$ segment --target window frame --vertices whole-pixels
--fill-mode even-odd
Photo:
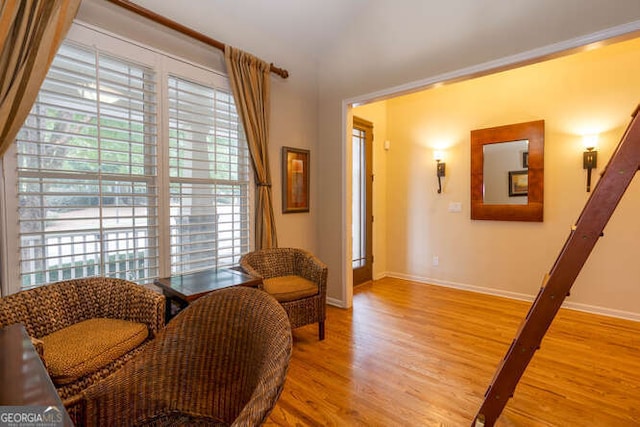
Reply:
[[[156,113],[157,171],[156,183],[158,190],[157,201],[159,277],[167,277],[171,275],[171,250],[170,215],[169,138],[168,77],[172,76],[231,93],[228,77],[216,70],[180,58],[162,51],[119,36],[91,25],[75,21],[64,41],[81,46],[94,48],[105,54],[139,65],[152,68],[155,72],[155,82],[157,90],[157,109]],[[0,194],[2,205],[0,209],[0,230],[2,238],[0,244],[0,275],[2,295],[13,294],[21,289],[19,243],[20,233],[18,228],[17,187],[18,182],[16,154],[16,143],[9,148],[0,162]],[[254,247],[254,195],[255,191],[253,167],[249,161],[247,213],[249,250]]]

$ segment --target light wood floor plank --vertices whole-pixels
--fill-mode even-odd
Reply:
[[[268,426],[469,426],[482,401],[482,397],[530,304],[486,295],[388,278],[355,288],[353,309],[345,310],[328,306],[327,335],[325,341],[317,342],[317,327],[313,325],[295,330],[293,355],[284,391],[268,421]],[[640,323],[562,309],[557,317],[496,426],[640,426]]]

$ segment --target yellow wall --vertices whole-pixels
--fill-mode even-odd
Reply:
[[[582,168],[581,134],[599,133],[599,168],[594,174],[595,181],[621,137],[635,107],[640,101],[640,40],[632,40],[522,68],[436,88],[386,101],[386,138],[392,147],[386,154],[386,219],[386,238],[385,259],[387,274],[449,285],[466,287],[516,297],[533,297],[537,292],[544,275],[549,271],[589,195],[585,190],[586,173]],[[470,220],[470,130],[540,119],[545,120],[545,190],[544,223],[526,223]],[[575,284],[569,301],[574,307],[640,319],[640,259],[640,183],[636,177]],[[445,149],[447,168],[443,194],[436,194],[437,182],[433,149]],[[450,202],[462,202],[462,213],[448,213]],[[439,266],[432,265],[433,256],[438,256]],[[360,108],[354,108],[354,115],[360,115]]]

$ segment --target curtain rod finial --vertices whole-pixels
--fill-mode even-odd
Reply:
[[[280,68],[276,66],[272,63],[270,63],[270,71],[281,76],[284,80],[285,79],[289,77],[289,72],[285,69]]]

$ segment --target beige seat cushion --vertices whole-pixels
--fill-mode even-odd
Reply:
[[[59,385],[71,383],[81,377],[96,371],[124,355],[141,344],[148,337],[148,330],[145,324],[117,319],[96,318],[84,321],[59,330],[42,338],[45,364],[54,383]]]
[[[264,290],[273,296],[274,296],[277,301],[282,302],[291,301],[315,295],[319,292],[318,287],[315,283],[302,277],[295,275],[289,275],[265,279],[263,280]]]

